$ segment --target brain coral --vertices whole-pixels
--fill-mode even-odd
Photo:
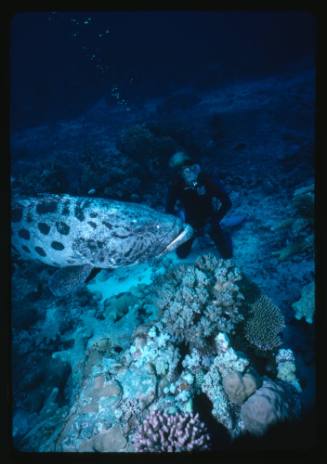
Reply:
[[[279,334],[285,326],[285,321],[280,309],[276,306],[273,303],[268,297],[263,295],[251,306],[251,317],[245,322],[245,336],[249,343],[262,351],[267,351],[272,350],[281,344],[281,340]]]
[[[148,415],[134,437],[134,443],[136,451],[141,452],[172,452],[195,451],[205,450],[209,448],[210,438],[205,427],[204,423],[200,421],[198,414],[194,415],[190,413],[169,415],[163,412],[155,411]]]

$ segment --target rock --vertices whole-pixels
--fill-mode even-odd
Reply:
[[[261,383],[257,377],[251,374],[247,373],[243,375],[243,382],[245,390],[247,397],[251,396],[256,390],[260,385]]]
[[[295,313],[295,318],[299,320],[299,319],[304,318],[307,323],[312,324],[314,316],[315,308],[315,287],[314,282],[310,282],[310,283],[303,287],[301,294],[301,298],[297,301],[292,304],[292,307]]]
[[[271,380],[264,380],[262,387],[259,389],[243,403],[240,413],[240,418],[244,425],[245,430],[255,435],[260,436],[264,434],[269,427],[274,424],[297,416],[300,409],[299,397],[294,389],[288,388],[287,384],[280,382],[275,382]]]
[[[78,449],[78,452],[94,452],[93,441],[92,439],[88,439],[90,440],[86,440],[81,443]]]
[[[257,379],[251,374],[246,374],[245,373],[243,377],[239,372],[231,372],[224,376],[222,383],[225,391],[228,397],[230,402],[236,404],[240,405],[251,395],[256,391],[258,384]]]
[[[122,432],[120,427],[117,424],[108,430],[97,435],[93,439],[93,447],[95,451],[102,452],[118,452],[123,450],[127,446],[127,441]]]

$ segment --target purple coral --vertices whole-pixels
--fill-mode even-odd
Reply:
[[[150,413],[138,430],[134,437],[134,443],[136,451],[141,452],[171,452],[198,451],[209,450],[210,438],[205,425],[199,418],[198,414],[194,415],[189,413],[181,413],[170,415],[160,411],[155,411]]]

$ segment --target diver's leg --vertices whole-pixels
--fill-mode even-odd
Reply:
[[[177,254],[179,258],[186,258],[190,252],[191,250],[194,239],[192,236],[188,241],[185,242],[176,249],[176,254]]]
[[[220,226],[219,224],[212,224],[211,226],[210,235],[219,251],[222,258],[224,259],[228,259],[232,258],[233,255],[232,242],[230,235],[225,232]]]

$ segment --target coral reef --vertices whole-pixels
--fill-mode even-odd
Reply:
[[[197,258],[195,265],[181,265],[169,271],[167,276],[159,276],[154,282],[157,288],[158,297],[155,302],[162,313],[161,321],[166,331],[172,335],[177,341],[189,344],[191,348],[204,349],[210,337],[219,331],[230,333],[234,331],[237,324],[243,320],[240,309],[244,298],[237,284],[241,277],[240,273],[230,261],[219,260],[213,255]]]
[[[251,306],[251,317],[246,322],[244,328],[245,336],[249,343],[261,351],[269,351],[275,349],[282,343],[279,335],[285,326],[285,323],[283,315],[281,311],[269,298],[262,294],[259,299]]]
[[[80,175],[78,176],[78,180],[75,184],[75,194],[80,195],[84,195],[93,190],[95,195],[102,196],[115,199],[126,200],[126,201],[135,199],[136,192],[140,192],[140,188],[143,175],[142,170],[137,162],[124,154],[120,153],[116,150],[104,151],[90,144],[78,155]]]
[[[205,394],[212,404],[212,416],[234,438],[247,431],[255,434],[262,433],[273,423],[294,417],[288,394],[295,396],[301,391],[295,375],[294,356],[289,350],[281,349],[275,357],[275,372],[267,365],[263,368],[266,381],[275,383],[272,374],[278,379],[267,405],[262,406],[264,395],[255,396],[262,387],[262,377],[256,369],[256,351],[248,350],[237,328],[245,316],[245,327],[255,316],[246,310],[251,288],[247,282],[246,300],[240,290],[241,274],[230,261],[223,261],[208,253],[196,259],[194,264],[180,265],[167,260],[161,269],[153,274],[153,282],[133,287],[127,292],[107,298],[82,290],[74,299],[75,324],[64,329],[62,322],[67,298],[57,299],[57,307],[49,305],[47,315],[39,329],[50,332],[43,337],[62,341],[52,355],[53,369],[63,370],[63,376],[71,368],[70,388],[71,406],[53,415],[48,428],[43,430],[42,422],[36,421],[21,442],[25,449],[37,449],[35,433],[39,431],[41,437],[48,430],[49,436],[45,441],[48,450],[57,451],[124,452],[168,449],[175,451],[205,449],[209,447],[204,425],[198,425],[194,398],[201,394]],[[265,314],[259,317],[260,330],[255,339],[263,347],[275,348],[279,332],[276,328],[281,323],[279,311],[266,296],[253,304]],[[165,410],[164,422],[173,421],[160,428],[168,431],[157,436],[145,418],[159,416]],[[258,424],[250,416],[247,404],[252,398],[256,398],[256,406],[263,412]],[[179,426],[175,424],[175,420],[187,429],[182,442],[175,433]],[[275,324],[275,331],[271,328],[267,343],[267,316],[270,322]],[[42,417],[47,417],[41,405],[48,402],[46,395],[37,409],[42,411]],[[55,330],[51,332],[51,320],[58,317]],[[48,392],[53,404],[59,401]],[[61,380],[53,379],[60,389]]]
[[[212,413],[218,422],[224,425],[233,436],[237,436],[240,431],[237,425],[235,411],[232,404],[240,404],[255,391],[259,382],[252,374],[246,371],[250,362],[243,354],[235,351],[232,347],[229,339],[226,334],[220,332],[215,339],[217,354],[204,378],[201,388],[211,401],[213,405]]]
[[[169,415],[164,412],[156,411],[149,414],[145,419],[143,423],[135,435],[134,440],[136,451],[143,452],[164,452],[201,451],[209,449],[210,438],[204,423],[200,421],[198,414],[181,414]]]
[[[177,365],[179,361],[180,357],[178,349],[176,348],[171,336],[163,331],[160,322],[151,327],[147,334],[147,339],[144,344],[138,339],[131,345],[130,352],[135,361],[135,366],[140,367],[145,364],[150,363],[154,368],[157,376],[166,376],[170,380],[172,379]]]
[[[37,164],[33,163],[33,168],[26,160],[19,163],[19,167],[14,181],[12,185],[12,189],[13,193],[20,193],[22,190],[24,194],[32,194],[30,195],[49,192],[59,194],[68,192],[70,188],[67,173],[65,168],[60,161],[60,159],[45,160],[40,160]]]
[[[194,377],[194,384],[195,392],[198,393],[201,391],[201,387],[203,383],[206,370],[211,363],[209,357],[206,358],[200,354],[200,352],[195,348],[193,348],[190,354],[186,355],[182,362],[182,366],[183,366],[185,370],[191,372]]]

